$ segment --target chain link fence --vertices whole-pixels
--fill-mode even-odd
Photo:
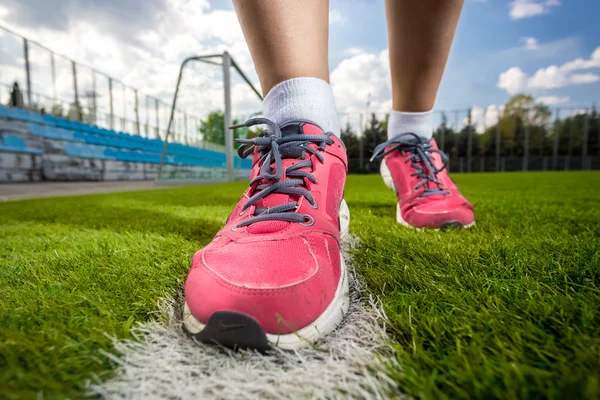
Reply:
[[[52,51],[43,45],[28,39],[0,26],[0,103],[96,125],[105,128],[139,135],[151,138],[165,138],[170,108],[170,104],[158,98],[146,95],[134,88],[100,71]],[[171,140],[181,143],[201,143],[198,139],[201,117],[196,114],[188,114],[186,110],[176,109]]]
[[[449,156],[448,168],[452,172],[493,172],[516,171],[579,170],[600,169],[600,116],[594,105],[586,107],[553,108],[530,101],[527,106],[510,104],[500,108],[434,111],[434,136],[439,148]],[[375,147],[388,138],[386,113],[365,113],[340,114],[343,127],[342,137],[348,151],[350,173],[378,173],[380,161],[369,161]]]

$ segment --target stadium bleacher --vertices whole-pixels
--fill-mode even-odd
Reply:
[[[152,139],[98,127],[80,122],[16,108],[10,108],[0,105],[0,182],[51,180],[142,180],[155,179],[157,175],[164,143],[161,139]],[[200,178],[213,179],[225,176],[226,162],[224,153],[190,146],[178,143],[168,143],[163,172],[177,177],[192,176]],[[251,159],[242,160],[236,157],[234,163],[236,169],[247,172],[251,167]]]

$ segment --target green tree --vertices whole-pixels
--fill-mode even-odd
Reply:
[[[376,114],[372,113],[371,117],[363,134],[363,139],[364,153],[365,159],[370,158],[373,152],[377,145],[381,143],[387,139],[387,120],[382,121],[378,120]]]
[[[360,141],[349,123],[348,123],[341,133],[341,139],[345,146],[347,151],[348,158],[359,158],[360,154]]]
[[[225,144],[224,121],[224,113],[221,111],[215,111],[208,114],[206,118],[202,120],[199,128],[199,132],[202,137],[202,141],[223,145]],[[253,130],[251,131],[247,128],[243,127],[234,130],[234,138],[243,138],[257,136],[260,132],[260,130]],[[236,125],[240,122],[237,119],[232,121],[232,125]],[[235,148],[239,147],[239,144],[235,144]]]

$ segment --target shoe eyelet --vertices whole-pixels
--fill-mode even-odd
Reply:
[[[236,226],[235,226],[231,228],[231,231],[234,232],[238,230],[239,228]]]
[[[315,200],[315,204],[314,205],[309,201],[307,201],[307,202],[311,208],[316,209],[318,209],[319,205]]]
[[[243,209],[241,212],[240,211],[238,215],[240,216],[243,216],[245,212],[247,209]]]
[[[305,221],[301,222],[299,222],[300,225],[305,226],[310,226],[314,225],[315,221],[313,217],[311,215],[307,214],[305,214],[304,217]]]

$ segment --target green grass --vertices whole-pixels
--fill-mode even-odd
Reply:
[[[345,195],[351,210],[351,231],[360,238],[361,247],[355,254],[356,265],[373,293],[381,298],[391,322],[389,329],[402,370],[389,370],[403,392],[421,398],[600,398],[600,172],[580,173],[532,173],[455,175],[455,179],[476,209],[478,227],[465,231],[438,232],[409,230],[395,223],[394,196],[376,176],[350,176]],[[151,318],[159,298],[181,287],[193,252],[209,241],[222,224],[247,184],[240,183],[142,192],[0,203],[0,398],[65,397],[82,397],[86,380],[109,377],[114,366],[99,349],[110,350],[110,337],[127,337],[132,324]]]

